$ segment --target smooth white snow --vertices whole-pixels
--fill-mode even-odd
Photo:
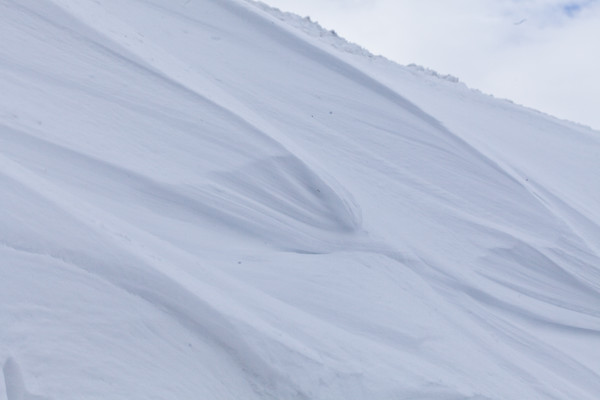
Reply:
[[[600,395],[600,185],[600,133],[471,91],[458,82],[415,68],[405,68],[369,54],[306,20],[245,1],[223,0],[0,0],[0,365],[0,399],[472,399],[598,399]]]

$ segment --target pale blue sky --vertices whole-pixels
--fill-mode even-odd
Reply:
[[[349,40],[357,43],[377,54],[381,54],[402,64],[416,63],[445,74],[455,75],[472,87],[560,117],[585,124],[600,129],[600,0],[325,0],[263,0],[270,5],[310,17]]]

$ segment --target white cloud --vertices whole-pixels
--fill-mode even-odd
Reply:
[[[414,63],[457,76],[468,85],[563,118],[574,120],[600,129],[600,113],[596,109],[600,92],[600,53],[597,42],[600,37],[600,0],[375,0],[265,0],[271,5],[304,15],[309,15],[326,27],[376,53],[382,54],[403,64]]]

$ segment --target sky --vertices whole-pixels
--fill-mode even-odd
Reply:
[[[335,30],[339,35],[375,53],[403,64],[418,64],[444,74],[454,75],[469,86],[501,98],[506,98],[523,105],[600,130],[600,0],[343,0],[262,0],[269,5],[305,16],[309,16],[326,28]]]

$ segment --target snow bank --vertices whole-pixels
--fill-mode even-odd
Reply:
[[[9,400],[36,398],[61,399],[366,399],[416,398],[439,399],[596,399],[600,390],[600,324],[597,305],[600,301],[598,186],[595,177],[600,146],[598,134],[477,93],[417,67],[403,68],[370,54],[305,19],[241,1],[194,1],[44,0],[0,4],[0,278],[0,397]]]

